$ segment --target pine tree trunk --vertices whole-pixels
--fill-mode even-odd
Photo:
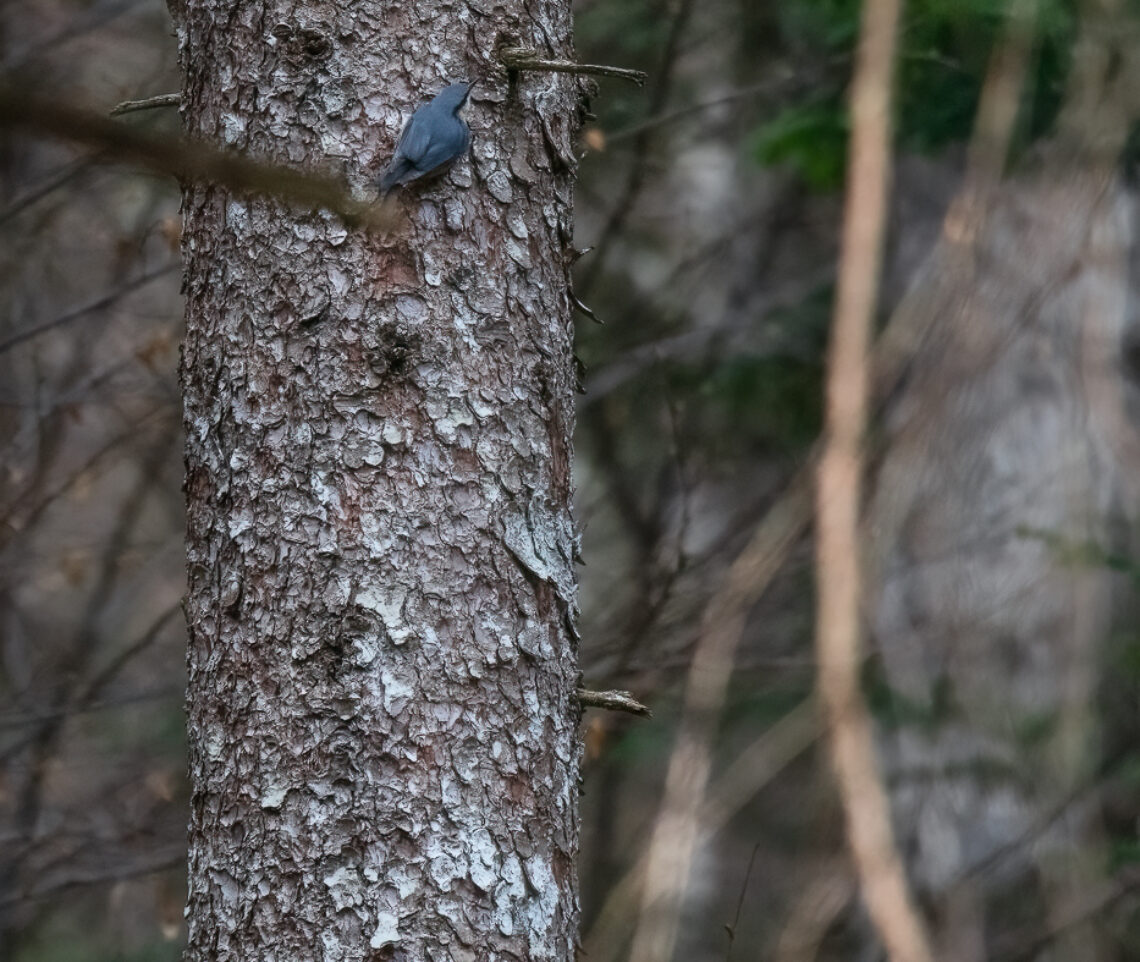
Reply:
[[[333,215],[292,210],[273,200],[241,198],[214,184],[188,184],[183,198],[187,330],[183,356],[188,506],[189,735],[192,784],[188,960],[570,959],[575,941],[578,778],[575,535],[570,512],[574,374],[564,246],[570,235],[576,88],[565,74],[528,74],[510,81],[491,59],[502,37],[570,56],[570,3],[505,0],[484,13],[444,4],[224,2],[191,0],[178,14],[188,133],[279,163],[337,167],[361,193],[371,189],[410,110],[453,80],[481,78],[469,109],[474,153],[441,178],[399,195],[397,224],[384,235],[347,228]]]

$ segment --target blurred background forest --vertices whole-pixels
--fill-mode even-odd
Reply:
[[[695,856],[668,881],[683,886],[675,959],[878,959],[860,906],[816,709],[811,535],[795,530],[770,579],[749,567],[749,544],[790,485],[803,485],[821,423],[824,360],[836,275],[848,130],[846,105],[861,5],[849,0],[576,0],[578,59],[647,70],[646,88],[602,78],[584,131],[577,208],[576,293],[606,324],[579,317],[578,352],[584,367],[577,436],[577,513],[583,533],[582,666],[589,688],[628,688],[655,710],[651,720],[587,711],[581,872],[582,938],[591,962],[623,958],[641,916],[635,880],[657,817],[688,688],[713,678],[695,728],[707,734],[710,776],[697,816]],[[871,453],[881,594],[866,601],[872,641],[865,686],[885,743],[909,723],[921,733],[883,751],[905,859],[933,924],[976,912],[945,893],[985,887],[987,957],[1033,959],[1078,930],[1091,958],[1139,958],[1140,642],[1129,592],[1138,578],[1133,527],[1140,462],[1128,459],[1140,357],[1135,311],[1140,284],[1130,105],[1108,117],[1116,138],[1080,128],[1109,95],[1072,93],[1082,51],[1133,49],[1128,14],[1085,36],[1077,3],[980,0],[911,0],[904,8],[897,72],[895,163],[879,319],[923,296],[933,325],[963,300],[996,314],[1032,303],[995,342],[945,339],[916,350],[916,373],[885,389]],[[182,946],[187,798],[183,732],[184,645],[178,185],[115,163],[115,158],[44,138],[4,134],[0,153],[0,960],[20,962],[177,959]],[[8,0],[0,11],[1,70],[43,95],[105,112],[121,101],[178,91],[176,49],[162,0]],[[984,196],[997,221],[963,275],[936,258],[946,214],[977,157],[983,91],[1011,78],[1015,111],[1005,132],[1005,180]],[[1002,729],[948,730],[961,759],[937,739],[939,692],[956,687],[966,728],[1008,693]],[[1015,541],[940,559],[957,573],[901,585],[889,569],[957,551],[954,529]],[[950,652],[917,655],[897,638],[948,631],[948,621],[979,642],[966,673]],[[971,605],[974,580],[993,591],[980,633],[937,607],[946,598]],[[934,507],[891,520],[891,492],[912,477],[933,477],[923,488]],[[176,109],[130,113],[123,122],[176,137]],[[1067,509],[1022,480],[1060,464]],[[1077,393],[1078,429],[1034,432],[1069,400]],[[922,757],[933,807],[913,802],[913,757]],[[1111,170],[1088,194],[1066,194],[1102,162]],[[1050,252],[1077,220],[1081,255]],[[711,626],[732,615],[741,630],[707,646]],[[1104,362],[1090,374],[1077,342],[1097,345]],[[996,515],[983,496],[997,474],[1005,484]],[[1028,411],[1017,430],[990,428],[1012,410]],[[985,449],[986,469],[958,470]],[[938,869],[937,836],[953,851]]]

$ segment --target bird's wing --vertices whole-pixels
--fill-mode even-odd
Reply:
[[[418,169],[423,169],[422,159],[429,149],[430,143],[430,127],[420,119],[417,112],[411,119],[405,128],[397,144],[395,156],[402,156]]]
[[[416,162],[416,166],[419,171],[426,174],[443,164],[456,160],[465,153],[470,145],[470,133],[465,125],[457,124],[457,129],[451,130],[451,136],[440,138],[428,145]]]
[[[466,152],[470,145],[471,135],[465,123],[454,117],[450,129],[436,130],[434,140],[431,125],[418,116],[418,112],[412,117],[404,129],[398,141],[391,161],[383,176],[381,187],[382,192],[386,192],[398,184],[407,183],[431,172],[437,168],[454,160]]]

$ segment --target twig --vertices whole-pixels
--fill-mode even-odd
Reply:
[[[604,325],[604,320],[597,316],[595,312],[581,301],[574,293],[572,288],[569,288],[569,295],[572,305],[579,311],[596,323],[600,325]]]
[[[581,64],[570,61],[539,58],[537,51],[531,48],[507,47],[500,50],[499,59],[508,69],[526,71],[557,72],[603,76],[629,80],[639,86],[644,86],[648,76],[645,71],[603,65]]]
[[[1037,933],[1017,931],[998,935],[992,958],[1004,962],[1021,962],[1038,957],[1042,951],[1067,931],[1079,926],[1108,909],[1140,888],[1140,874],[1125,868],[1112,884],[1087,893],[1081,903],[1061,917],[1053,920],[1045,932]]]
[[[735,657],[749,613],[804,532],[810,512],[809,486],[794,483],[788,493],[772,508],[743,552],[733,563],[723,583],[708,604],[685,685],[683,714],[666,778],[665,790],[646,858],[641,904],[630,959],[634,962],[654,962],[671,957],[676,940],[680,909],[700,836],[705,829],[704,814],[714,743]]]
[[[820,731],[814,702],[808,698],[763,733],[733,761],[711,786],[699,816],[699,823],[706,837],[710,837],[724,827],[766,785],[770,783],[792,762],[814,743]],[[587,957],[598,962],[619,957],[612,947],[626,942],[625,926],[634,913],[639,891],[645,883],[649,852],[643,850],[632,867],[610,888],[596,921],[586,938]]]
[[[646,706],[635,699],[630,692],[622,690],[595,691],[584,689],[577,689],[577,696],[580,703],[584,708],[599,708],[614,711],[627,712],[642,717],[652,717],[652,711]]]
[[[161,476],[158,466],[166,460],[168,436],[155,445],[143,461],[138,478],[122,500],[118,517],[102,553],[99,573],[86,598],[76,632],[56,663],[59,681],[50,700],[48,717],[15,746],[6,746],[5,754],[11,757],[26,748],[27,754],[26,774],[10,790],[14,799],[11,837],[23,842],[32,841],[45,802],[48,774],[53,760],[58,757],[58,745],[68,709],[75,704],[75,694],[102,642],[98,628],[103,614],[114,596],[121,560],[147,501],[146,495]],[[6,854],[1,870],[7,878],[20,878],[30,849],[22,848],[13,855]]]
[[[91,476],[91,472],[102,459],[122,446],[138,440],[143,428],[152,421],[161,419],[165,414],[162,408],[156,407],[131,424],[128,430],[114,437],[99,448],[83,462],[60,484],[53,489],[45,492],[46,485],[41,476],[33,476],[20,492],[10,499],[0,510],[0,549],[6,547],[10,538],[19,532],[34,528],[39,519],[56,501],[67,493],[83,479]],[[25,504],[37,495],[39,499],[21,514]]]
[[[717,612],[722,623],[737,620],[741,632],[746,613],[764,593],[774,575],[811,521],[812,500],[807,493],[820,456],[817,444],[804,468],[796,474],[731,568],[727,586],[710,602],[705,615]],[[929,321],[932,284],[935,294],[944,287],[960,286],[963,280],[955,270],[958,256],[969,249],[944,242],[926,261],[927,282],[897,307],[875,349],[876,382],[880,397],[888,396],[905,372],[914,345]],[[609,946],[623,940],[622,928],[630,913],[637,889],[646,883],[650,853],[643,853],[635,866],[614,886],[586,942],[594,958],[604,958]],[[721,818],[734,811],[764,783],[752,783],[747,766],[736,773],[735,767],[714,785],[713,795],[700,810],[699,821],[703,831],[714,832]],[[776,772],[814,739],[814,720],[807,707],[798,710],[786,755],[782,750]],[[730,651],[735,651],[731,624],[722,627]],[[733,782],[732,789],[722,801],[717,790],[722,782]],[[614,217],[614,228],[620,225],[626,210]],[[706,643],[703,636],[697,651]]]
[[[803,468],[793,477],[730,569],[728,579],[734,587],[722,589],[706,607],[706,617],[718,612],[722,620],[732,620],[739,604],[746,613],[760,598],[811,520],[812,500],[808,493],[821,453],[817,443]],[[915,348],[932,315],[932,305],[942,291],[970,285],[957,270],[961,258],[972,256],[970,247],[944,241],[928,258],[923,269],[926,277],[896,309],[874,348],[875,377],[879,399],[889,396],[904,374]],[[643,854],[640,861],[613,889],[586,941],[594,959],[604,956],[605,947],[624,938],[620,928],[630,914],[635,888],[644,883],[648,855]],[[725,809],[733,812],[760,787],[751,783],[745,770]],[[813,721],[806,715],[797,718],[795,751],[802,751],[813,736]],[[714,831],[720,808],[710,798],[699,818],[705,831]],[[603,394],[612,387],[592,384],[591,390]],[[739,615],[742,630],[744,615]],[[685,346],[679,337],[678,347]]]
[[[0,354],[47,331],[63,326],[90,314],[108,307],[154,280],[174,272],[179,268],[179,263],[172,263],[149,271],[133,279],[85,304],[64,313],[55,318],[19,331],[0,341]]]
[[[799,91],[808,90],[813,82],[826,88],[836,85],[829,78],[826,71],[837,66],[845,71],[849,68],[851,56],[844,52],[828,58],[820,66],[823,72],[818,76],[796,70],[788,64],[778,64],[770,77],[738,88],[708,100],[683,106],[671,111],[650,116],[628,126],[605,134],[605,146],[633,138],[644,131],[655,129],[699,113],[749,98],[757,98],[763,103],[768,97],[773,105],[780,103],[774,99],[777,95],[794,95]]]
[[[893,834],[888,797],[876,761],[870,714],[859,687],[861,574],[859,532],[863,436],[867,421],[869,369],[868,354],[886,224],[886,198],[890,172],[890,101],[900,0],[870,0],[864,5],[851,98],[852,131],[837,292],[826,388],[826,441],[819,464],[816,507],[818,688],[829,731],[834,769],[845,816],[847,837],[867,910],[892,962],[932,962],[933,957],[922,921],[913,902]]]
[[[781,69],[780,76],[744,86],[709,100],[690,104],[668,112],[648,117],[620,129],[605,134],[605,143],[607,147],[615,143],[630,139],[643,132],[664,126],[689,116],[709,110],[744,99],[770,93],[780,88],[787,88],[798,78],[785,64]]]
[[[154,96],[149,98],[131,101],[125,101],[118,104],[109,111],[110,116],[118,116],[129,113],[169,107],[180,107],[181,97],[179,93],[170,93]]]
[[[95,703],[104,688],[110,684],[126,665],[130,661],[152,645],[175,615],[181,613],[182,603],[181,598],[161,612],[139,638],[122,650],[101,670],[90,680],[75,705],[77,711],[87,710]]]
[[[645,184],[649,172],[650,148],[653,132],[652,128],[646,127],[635,135],[632,147],[633,158],[622,193],[602,229],[595,247],[595,256],[591,264],[582,273],[580,289],[585,296],[590,296],[594,283],[605,268],[609,249],[621,232]],[[680,55],[682,43],[696,0],[680,0],[675,10],[657,72],[646,115],[651,119],[663,114],[671,93],[676,65]]]
[[[90,701],[79,707],[70,707],[48,711],[37,711],[21,713],[11,712],[0,714],[0,730],[13,730],[41,725],[46,722],[73,719],[81,715],[88,715],[120,710],[125,707],[163,700],[176,701],[185,690],[181,685],[165,685],[136,691],[106,699]],[[7,746],[0,753],[0,762],[7,762],[31,742],[29,738]],[[95,759],[90,764],[98,765],[103,763]]]
[[[740,892],[732,925],[724,925],[730,942],[726,956],[726,962],[731,962],[732,951],[735,945],[736,936],[745,899],[747,889],[751,876],[755,860],[760,848],[761,843],[757,842],[754,847],[748,864]]]
[[[111,882],[119,882],[172,869],[185,862],[185,845],[183,841],[173,845],[147,853],[147,857],[119,867],[106,867],[88,872],[78,872],[4,898],[0,900],[0,910],[6,910],[22,902],[57,897],[62,893],[71,889]]]
[[[92,167],[97,158],[84,157],[68,164],[12,203],[0,213],[0,224],[3,224],[54,191],[63,186]]]

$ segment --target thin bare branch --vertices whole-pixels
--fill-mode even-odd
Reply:
[[[631,81],[639,86],[644,86],[648,76],[644,71],[603,65],[581,64],[570,61],[541,58],[536,50],[529,48],[507,47],[500,50],[499,61],[511,70],[549,72],[557,72],[612,77]]]
[[[158,638],[169,623],[182,609],[182,600],[180,599],[162,611],[140,637],[121,651],[91,679],[76,702],[76,710],[85,710],[95,703],[103,691],[116,677],[129,662],[148,649]]]
[[[648,851],[639,918],[630,957],[633,962],[653,962],[670,958],[675,944],[680,910],[701,831],[713,745],[735,656],[749,612],[777,573],[792,545],[802,537],[809,513],[810,498],[807,485],[797,486],[767,515],[750,544],[734,562],[721,588],[709,603],[686,682],[683,712],[677,739],[666,777],[665,793]]]
[[[968,175],[976,189],[986,189],[995,185],[1000,178],[1008,156],[1035,37],[1038,0],[1013,0],[1004,33],[991,58],[983,85],[968,156]]]
[[[172,107],[180,107],[181,97],[179,93],[169,93],[139,100],[125,101],[118,104],[109,111],[110,116],[118,116],[133,112]]]
[[[793,904],[775,949],[775,962],[814,962],[827,932],[855,895],[855,884],[848,867],[837,859],[823,867],[815,880],[807,885]]]
[[[595,691],[584,689],[577,689],[578,700],[583,707],[598,708],[607,710],[625,712],[643,717],[652,717],[652,711],[645,705],[636,700],[630,692],[622,690]]]
[[[753,849],[746,871],[745,877],[741,886],[733,921],[730,925],[726,924],[725,928],[729,939],[729,947],[726,956],[726,962],[731,962],[732,951],[735,946],[736,934],[739,929],[739,925],[748,886],[752,873],[756,857],[759,851],[761,843],[757,842]]]
[[[84,157],[67,164],[36,186],[18,198],[0,212],[0,224],[7,222],[52,193],[92,168],[97,158]]]
[[[753,741],[711,785],[698,819],[702,831],[710,837],[721,829],[765,786],[814,743],[819,733],[819,723],[814,701],[808,698]],[[646,877],[649,851],[642,852],[634,864],[609,891],[596,921],[585,941],[590,959],[603,960],[619,957],[613,947],[624,945],[626,925],[635,912],[639,892]]]
[[[783,95],[793,90],[802,80],[788,64],[781,64],[773,72],[774,76],[759,82],[745,85],[711,99],[687,105],[668,112],[645,118],[628,126],[605,134],[605,143],[607,148],[616,143],[631,139],[644,131],[654,130],[694,115],[745,99]],[[837,62],[845,62],[847,58],[835,58]]]
[[[181,843],[156,850],[125,864],[90,872],[75,872],[0,900],[0,909],[7,909],[24,901],[58,897],[63,892],[71,889],[127,880],[164,871],[181,865],[185,859],[185,845]]]
[[[605,268],[609,249],[617,239],[648,178],[652,129],[647,127],[636,134],[632,148],[634,156],[621,194],[600,233],[591,262],[581,273],[580,295],[590,296],[593,284]],[[696,0],[679,0],[671,22],[669,32],[659,66],[656,72],[647,112],[649,119],[663,114],[671,94],[677,63],[681,53],[681,46]]]
[[[1052,921],[1045,933],[1018,930],[998,936],[993,958],[1002,962],[1026,962],[1039,957],[1043,950],[1063,935],[1113,907],[1118,902],[1136,893],[1140,886],[1140,874],[1131,866],[1120,871],[1112,881],[1085,893],[1079,904],[1070,907],[1064,914]]]
[[[16,346],[51,330],[61,327],[106,308],[154,280],[167,275],[179,269],[179,263],[170,263],[142,274],[136,278],[125,282],[114,289],[88,302],[70,310],[48,321],[21,330],[0,341],[0,354]]]

